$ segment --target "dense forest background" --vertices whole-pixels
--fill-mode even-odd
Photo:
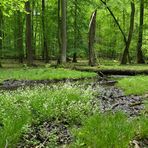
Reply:
[[[0,0],[0,148],[65,148],[111,148],[148,148],[148,46],[148,0]]]
[[[31,0],[27,1],[23,0],[19,1],[15,0],[14,1],[8,0],[10,1],[3,0],[0,4],[0,59],[18,59],[19,62],[22,63],[27,61],[28,65],[33,65],[33,60],[42,60],[46,63],[54,60],[58,63],[64,63],[67,61],[77,62],[78,59],[89,59],[89,64],[93,66],[99,63],[103,60],[110,60],[119,61],[123,64],[130,63],[146,63],[148,59],[148,43],[147,45],[148,37],[148,2],[143,0],[129,1],[131,0],[64,0]]]

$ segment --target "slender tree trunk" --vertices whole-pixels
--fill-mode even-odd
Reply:
[[[26,8],[26,13],[27,11],[26,18],[26,46],[27,58],[27,62],[28,66],[32,66],[33,64],[33,56],[32,41],[32,32],[31,17],[31,10],[30,3],[28,0],[25,4]]]
[[[59,52],[57,60],[57,64],[60,64],[61,62],[61,57],[60,59],[61,53],[61,0],[58,0],[58,6],[57,4],[58,8],[57,7],[58,11],[57,9],[58,14],[57,12],[58,18],[57,22],[58,21],[57,35],[58,41]]]
[[[131,43],[134,27],[134,22],[135,10],[135,6],[134,2],[131,2],[131,10],[130,23],[130,27],[128,37],[125,48],[123,54],[121,62],[121,64],[126,64],[129,57],[129,48]]]
[[[17,34],[18,29],[17,31],[18,28],[17,27],[18,23],[17,25],[17,12],[14,12],[13,16],[14,14],[13,18],[14,16],[13,22],[14,20],[13,31],[13,47],[16,51],[17,47],[17,39],[18,39],[16,34]],[[17,57],[18,56],[14,57],[17,58]]]
[[[35,27],[33,27],[33,53],[35,60],[37,58],[36,55],[36,51],[37,53],[36,49],[37,41],[38,27],[38,19],[36,16],[35,20],[34,25],[35,23]],[[37,12],[38,14],[37,10],[35,15],[37,16]]]
[[[32,49],[33,59],[36,59],[36,46],[35,48],[36,43],[35,34],[36,34],[34,24],[34,18],[33,20],[34,15],[35,5],[35,0],[33,0],[31,1],[32,7],[31,16],[32,20],[31,18],[32,32]],[[37,14],[37,11],[36,12]]]
[[[77,4],[77,0],[75,0],[74,3],[75,7],[74,5],[75,9],[74,7],[75,11],[74,9],[74,48],[73,61],[75,64],[77,61],[77,31],[78,33],[77,28],[77,11],[78,7]]]
[[[126,12],[124,8],[123,10],[123,28],[124,34],[126,31]],[[125,0],[123,0],[123,5],[127,4],[126,3]]]
[[[143,55],[142,48],[143,34],[143,29],[144,15],[144,0],[140,0],[140,19],[139,30],[139,34],[137,48],[137,63],[140,64],[144,64],[145,62]]]
[[[96,12],[93,12],[92,16],[91,16],[89,28],[89,65],[91,66],[95,66],[96,64],[96,60],[94,48],[95,39],[96,27],[96,20],[97,10],[94,11]]]
[[[43,52],[44,56],[43,54],[45,62],[46,63],[50,62],[49,61],[49,57],[48,53],[49,55],[48,51],[48,47],[46,34],[45,23],[45,0],[42,0],[42,22],[43,36]]]
[[[127,63],[127,59],[128,59],[130,63],[130,60],[129,49],[132,37],[134,25],[134,19],[135,11],[135,7],[134,2],[131,2],[131,10],[132,8],[131,13],[130,27],[129,31],[128,40],[126,37],[125,33],[121,27],[113,12],[107,4],[106,1],[100,0],[106,7],[107,9],[110,13],[119,29],[123,37],[125,45],[125,47],[121,62],[121,64],[125,64]]]
[[[0,67],[2,67],[1,63],[2,53],[2,33],[3,35],[2,30],[2,20],[3,14],[2,16],[2,11],[0,9]]]
[[[66,63],[66,57],[67,43],[67,32],[66,19],[67,13],[66,12],[67,8],[66,10],[67,5],[66,7],[67,0],[61,0],[61,42],[62,40],[61,44],[62,42],[61,47],[61,52],[60,59],[61,63]]]
[[[18,10],[17,15],[17,50],[19,54],[19,62],[22,63],[23,63],[24,56],[23,41],[23,23],[21,11],[20,13]]]
[[[107,4],[106,1],[100,0],[106,7],[109,12],[113,18],[121,33],[123,37],[125,43],[125,45],[127,41],[126,36],[120,25],[113,12]]]

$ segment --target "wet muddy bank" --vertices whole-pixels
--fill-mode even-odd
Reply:
[[[99,93],[100,92],[98,97],[100,101],[100,108],[101,112],[112,111],[114,112],[118,111],[122,111],[126,113],[130,116],[135,116],[139,115],[144,108],[143,104],[143,100],[142,96],[133,96],[135,95],[126,96],[123,91],[119,89],[114,86],[109,87],[109,86],[105,87],[100,87]]]
[[[72,78],[74,79],[68,78],[59,79],[45,80],[20,80],[10,79],[6,80],[1,83],[0,84],[0,90],[15,90],[19,88],[24,87],[22,88],[29,86],[44,85],[55,84],[59,83],[74,82],[88,80],[90,80],[88,81],[96,79],[96,77],[91,77],[93,78]]]
[[[25,133],[24,134],[20,140],[20,141],[17,146],[17,148],[24,148],[38,147],[42,148],[47,147],[55,147],[64,145],[69,144],[71,143],[73,139],[72,135],[69,130],[68,127],[69,125],[67,123],[59,121],[54,120],[52,121],[46,121],[39,124],[33,125],[30,127],[29,127],[27,132]]]

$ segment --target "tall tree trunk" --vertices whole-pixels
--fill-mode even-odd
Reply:
[[[56,6],[58,6],[57,10],[58,14],[57,12],[58,20],[57,19],[58,23],[57,34],[58,42],[59,52],[57,60],[57,64],[60,64],[61,62],[61,43],[62,45],[61,40],[61,0],[58,0],[58,5]]]
[[[123,31],[126,32],[126,12],[124,8],[123,11]],[[127,4],[126,3],[125,0],[123,0],[123,5]]]
[[[121,62],[121,64],[126,64],[129,57],[129,48],[131,43],[134,27],[134,22],[135,10],[135,6],[134,2],[131,2],[131,10],[130,23],[130,27],[128,37],[125,48],[123,54]]]
[[[14,23],[13,28],[13,47],[16,51],[17,47],[17,39],[18,39],[16,34],[17,34],[18,29],[17,31],[18,28],[17,27],[18,23],[17,22],[17,12],[14,12],[13,16],[14,14],[13,18],[14,16],[13,22],[14,20],[13,25]],[[15,58],[17,58],[16,55]]]
[[[61,52],[60,59],[61,63],[66,63],[66,57],[67,43],[67,31],[66,18],[67,14],[66,10],[68,9],[66,9],[67,5],[66,7],[67,0],[61,0],[61,44],[62,42],[61,47]]]
[[[49,52],[48,54],[48,48],[47,39],[45,27],[45,0],[42,0],[42,22],[43,36],[43,56],[46,64],[47,63],[49,62],[49,54],[48,56]]]
[[[34,24],[32,26],[34,25],[33,30],[33,54],[35,59],[37,58],[36,55],[37,50],[36,52],[37,43],[37,39],[38,29],[38,24],[39,26],[38,21],[38,17],[36,17],[34,21]],[[37,10],[34,15],[38,16],[37,15],[38,11],[37,13]],[[39,44],[40,44],[40,43],[39,42]]]
[[[28,66],[32,66],[33,64],[33,56],[32,41],[32,32],[31,17],[31,10],[30,3],[28,0],[25,4],[27,14],[26,15],[26,46],[27,58],[27,62]]]
[[[143,55],[142,48],[143,34],[143,29],[144,15],[144,0],[140,0],[140,19],[139,30],[139,34],[137,48],[137,63],[140,64],[144,64],[145,62]]]
[[[75,64],[77,61],[77,31],[78,33],[77,28],[78,30],[77,25],[77,11],[78,7],[77,4],[77,0],[75,0],[74,3],[74,8],[75,6],[74,11],[74,48],[73,61]]]
[[[2,11],[0,9],[0,67],[2,67],[1,63],[2,53],[2,35],[3,37],[2,33],[3,35],[2,30],[2,20],[3,14],[2,16]]]
[[[93,11],[90,21],[89,28],[89,46],[88,44],[89,48],[89,65],[91,66],[95,66],[96,64],[96,60],[94,48],[95,39],[96,27],[96,19],[97,11],[96,9],[94,13]]]
[[[32,12],[31,10],[31,16],[32,20],[31,18],[32,32],[32,49],[33,59],[36,59],[36,45],[35,47],[36,43],[36,39],[35,37],[36,31],[35,33],[35,29],[34,25],[35,27],[34,23],[34,19],[33,19],[35,14],[33,13],[36,12],[36,13],[38,12],[33,10],[35,10],[35,2],[37,1],[33,0],[31,2],[32,7],[31,5]]]
[[[23,23],[21,11],[20,13],[18,10],[17,15],[17,50],[19,54],[19,62],[22,63],[23,63],[24,56],[23,41]]]

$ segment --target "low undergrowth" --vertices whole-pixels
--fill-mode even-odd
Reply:
[[[28,68],[15,68],[11,69],[0,69],[0,82],[1,82],[8,79],[25,80],[45,80],[58,79],[69,78],[73,79],[82,78],[87,78],[94,77],[98,74],[92,72],[92,73],[87,72],[83,72],[72,70],[65,69],[61,68],[56,69],[52,68],[36,68],[32,69]]]
[[[148,130],[148,125],[147,127],[148,121],[146,116],[145,116],[138,118],[132,119],[128,119],[126,115],[120,112],[114,114],[113,113],[97,114],[96,114],[89,118],[85,121],[82,128],[80,129],[74,129],[74,131],[76,139],[74,143],[70,146],[76,148],[80,147],[84,147],[98,148],[96,147],[105,148],[125,148],[129,147],[131,142],[131,147],[133,147],[132,142],[133,139],[137,139],[137,141],[139,137],[144,137],[148,136],[147,134]]]
[[[66,85],[61,84],[61,86],[53,86],[51,87],[41,86],[33,88],[26,88],[25,90],[21,89],[11,92],[1,91],[0,96],[0,147],[15,147],[20,137],[24,131],[27,131],[28,127],[32,124],[38,124],[46,120],[50,121],[54,119],[55,120],[59,120],[68,123],[69,126],[80,125],[83,120],[94,112],[95,112],[95,107],[92,108],[91,100],[93,96],[93,91],[89,88],[84,90],[81,86],[69,84],[64,84]]]
[[[77,147],[75,148],[84,147],[96,148],[99,147],[106,148],[110,147],[121,148],[125,148],[129,146],[130,142],[135,139],[139,139],[147,137],[148,129],[148,123],[147,114],[143,113],[141,116],[131,119],[121,112],[113,113],[109,112],[105,113],[99,113],[99,98],[93,98],[98,95],[98,88],[92,89],[91,85],[85,86],[87,85],[67,83],[67,84],[62,83],[57,86],[56,85],[48,86],[42,85],[34,87],[30,87],[23,89],[21,88],[15,91],[0,91],[0,147],[29,147],[59,147],[64,145],[66,147]]]

